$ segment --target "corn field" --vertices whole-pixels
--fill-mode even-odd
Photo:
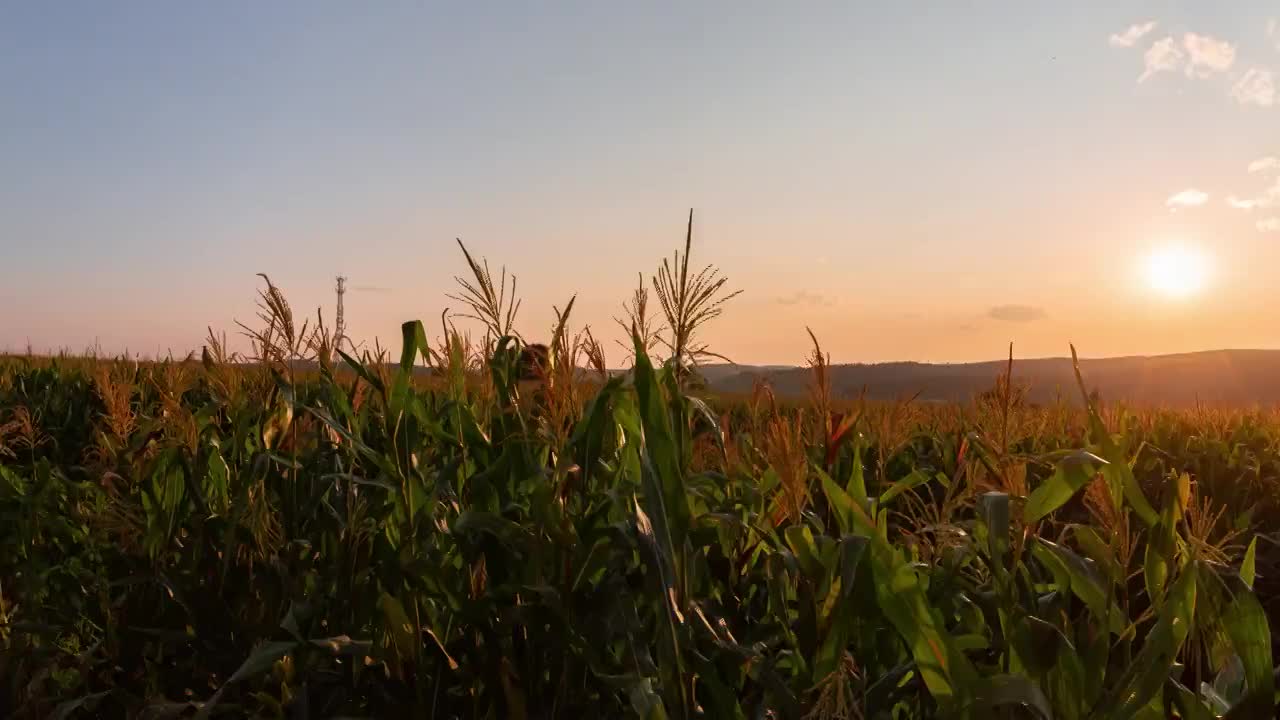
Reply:
[[[644,282],[625,306],[628,372],[610,371],[590,330],[572,331],[569,301],[540,354],[517,333],[515,286],[470,255],[455,298],[485,333],[474,341],[446,320],[433,342],[421,322],[406,322],[398,363],[381,352],[335,347],[322,322],[297,324],[283,292],[266,280],[260,322],[244,327],[252,353],[235,357],[213,332],[200,358],[159,362],[15,356],[0,359],[0,714],[14,718],[345,717],[504,718],[1083,718],[1275,718],[1276,686],[1269,619],[1278,615],[1280,416],[1264,411],[1123,410],[1091,396],[1082,377],[1076,405],[1030,406],[1010,373],[963,407],[865,403],[830,395],[826,357],[813,339],[811,395],[802,402],[779,403],[763,385],[749,398],[723,399],[698,391],[696,365],[715,355],[697,334],[734,296],[715,269],[689,269],[691,235],[653,277],[654,312]]]

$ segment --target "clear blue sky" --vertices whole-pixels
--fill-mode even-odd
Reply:
[[[233,320],[251,318],[257,271],[271,274],[301,314],[332,313],[332,275],[350,275],[348,314],[356,336],[396,342],[400,321],[419,316],[434,325],[460,262],[453,237],[518,273],[525,300],[522,329],[534,338],[550,323],[550,306],[579,293],[578,320],[605,330],[636,279],[680,242],[687,208],[697,209],[697,254],[719,263],[744,293],[707,338],[742,362],[799,362],[811,324],[838,360],[959,360],[997,356],[1011,339],[1025,355],[1061,354],[1072,340],[1092,355],[1280,344],[1269,270],[1280,266],[1270,170],[1248,173],[1249,164],[1280,153],[1280,107],[1265,87],[1280,70],[1280,5],[1274,2],[1109,2],[1106,8],[1060,3],[579,3],[123,2],[9,3],[0,10],[0,343],[0,349],[101,346],[111,352],[197,349],[206,325],[234,332]],[[1172,302],[1143,286],[1142,257],[1169,244],[1194,244],[1214,271],[1202,292]],[[1208,196],[1202,204],[1171,209],[1169,199],[1189,189]]]

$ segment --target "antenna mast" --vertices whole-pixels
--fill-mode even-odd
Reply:
[[[337,352],[342,346],[343,342],[346,338],[346,330],[344,314],[344,300],[346,276],[336,276],[336,314],[334,340],[333,344],[334,350],[334,362],[338,359]]]

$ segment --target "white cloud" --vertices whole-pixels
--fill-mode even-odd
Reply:
[[[1196,207],[1204,205],[1209,200],[1209,195],[1206,193],[1197,189],[1186,189],[1169,197],[1166,202],[1167,207],[1172,208]]]
[[[1248,167],[1248,172],[1252,174],[1257,173],[1280,169],[1280,158],[1269,156],[1251,162]]]
[[[1273,76],[1270,71],[1257,68],[1252,68],[1235,83],[1231,90],[1231,95],[1242,105],[1257,105],[1261,107],[1270,107],[1274,105],[1276,100],[1276,91]]]
[[[1280,232],[1280,217],[1266,218],[1268,219],[1259,220],[1256,224],[1258,231],[1263,232]]]
[[[1229,70],[1234,63],[1236,55],[1236,48],[1228,42],[1204,35],[1189,32],[1184,34],[1183,44],[1189,56],[1185,70],[1188,77],[1207,77],[1214,73]]]
[[[1254,208],[1265,208],[1280,207],[1280,178],[1277,178],[1273,185],[1266,189],[1259,195],[1251,201]]]
[[[1274,18],[1268,21],[1267,30],[1267,37],[1274,45],[1277,50],[1280,50],[1280,19],[1274,19]]]
[[[1270,186],[1264,189],[1253,198],[1241,198],[1234,196],[1227,198],[1227,204],[1233,208],[1248,211],[1257,209],[1280,208],[1280,177],[1277,177]],[[1273,158],[1264,158],[1251,164],[1251,168],[1256,166],[1262,168],[1275,168],[1280,162]],[[1275,220],[1275,218],[1268,218],[1260,222],[1267,223]]]
[[[1143,82],[1159,72],[1176,70],[1183,62],[1185,55],[1182,50],[1178,48],[1174,40],[1170,35],[1155,42],[1144,54],[1144,72],[1139,78],[1138,82]]]
[[[1277,178],[1274,184],[1263,193],[1256,201],[1258,207],[1273,207],[1280,206],[1280,178]]]
[[[1148,22],[1131,25],[1127,30],[1122,33],[1115,33],[1111,34],[1108,41],[1110,46],[1118,48],[1127,48],[1132,47],[1143,37],[1152,31],[1157,25],[1157,21],[1150,21]]]

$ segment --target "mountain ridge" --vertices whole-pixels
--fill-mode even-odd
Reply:
[[[1254,405],[1280,404],[1280,350],[1252,349],[1223,349],[1180,353],[1079,359],[1085,384],[1105,399],[1144,404],[1183,405],[1205,404]],[[914,361],[833,364],[827,369],[836,397],[857,397],[865,386],[868,399],[894,399],[913,395],[924,401],[962,401],[990,388],[1008,365],[1008,359],[960,363],[929,363]],[[740,366],[722,364],[700,368],[709,388],[721,393],[748,393],[760,379],[768,382],[779,397],[798,397],[807,391],[810,371],[806,367]],[[1070,357],[1061,356],[1013,360],[1013,376],[1028,387],[1028,400],[1045,403],[1059,397],[1075,402],[1080,398]]]

